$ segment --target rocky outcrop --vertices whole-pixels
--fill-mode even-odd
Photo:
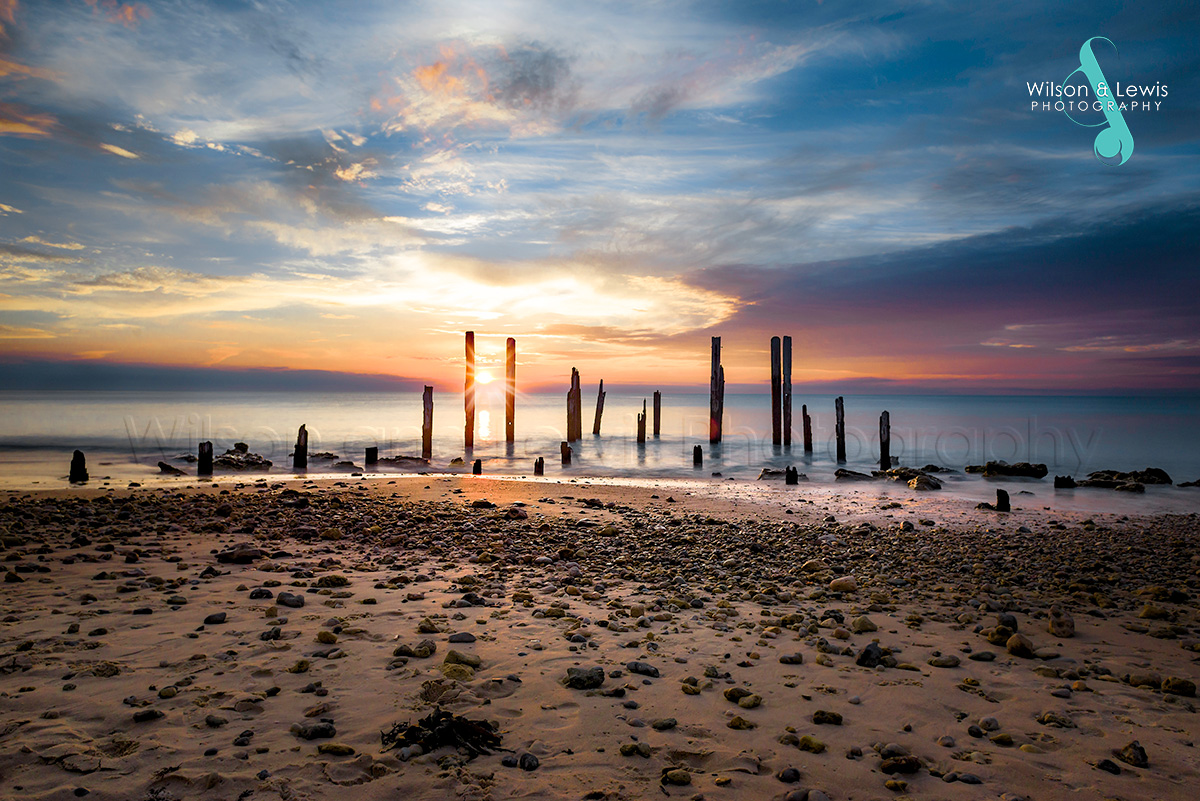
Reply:
[[[242,471],[247,470],[266,470],[272,466],[272,462],[258,454],[250,453],[246,443],[238,442],[223,454],[214,458],[213,463],[214,467],[225,469]]]
[[[970,465],[965,468],[966,473],[981,474],[985,477],[1025,477],[1039,479],[1043,478],[1049,473],[1046,464],[1034,464],[1027,462],[1019,462],[1011,465],[1004,461],[990,461],[983,465]]]

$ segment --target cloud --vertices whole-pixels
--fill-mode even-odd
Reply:
[[[131,29],[136,28],[141,21],[151,17],[151,10],[142,3],[134,2],[123,3],[116,0],[83,0],[91,7],[95,13],[103,14],[106,21],[124,26]]]
[[[140,159],[139,155],[118,146],[107,143],[100,143],[99,145],[100,149],[123,158],[130,159]]]
[[[22,238],[22,242],[60,249],[71,250],[81,250],[86,247],[80,243],[72,242],[68,242],[58,243],[47,241],[36,235],[32,235]]]
[[[57,119],[51,114],[30,110],[18,104],[0,101],[0,136],[35,137],[49,137],[57,126]]]
[[[0,203],[0,216],[11,214],[24,214],[22,210],[6,204]]]
[[[0,340],[39,339],[53,339],[56,335],[51,332],[36,328],[0,324]]]

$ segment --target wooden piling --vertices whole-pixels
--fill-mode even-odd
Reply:
[[[423,393],[422,451],[421,455],[423,459],[428,460],[432,458],[433,401],[433,386],[425,386]]]
[[[693,449],[693,461],[694,467],[701,467],[703,464],[703,453],[701,445],[695,445]]]
[[[604,388],[603,379],[600,380],[594,419],[593,432],[593,436],[599,436],[601,431],[601,421],[606,394]]]
[[[724,372],[720,359],[721,337],[712,337],[712,344],[710,382],[710,444],[721,443],[723,422],[724,380]]]
[[[807,412],[807,407],[805,403],[802,407],[803,446],[805,454],[813,454],[812,423],[811,418]]]
[[[997,489],[997,498],[995,506],[996,511],[1001,512],[1011,512],[1010,500],[1008,492],[1002,489]]]
[[[567,395],[567,442],[580,441],[582,428],[581,419],[581,391],[579,370],[572,367],[571,385]]]
[[[639,445],[644,445],[646,441],[647,405],[644,398],[642,412],[637,417],[637,441]]]
[[[653,396],[653,436],[656,438],[660,437],[661,431],[661,391],[654,391]]]
[[[560,444],[561,460],[562,466],[570,466],[572,457],[572,449],[568,442],[563,441]]]
[[[472,475],[481,475],[482,471],[482,466],[481,459],[477,459],[473,461],[472,468]]]
[[[89,475],[86,466],[86,458],[83,452],[79,450],[74,450],[69,470],[69,483],[86,483],[89,479]]]
[[[544,457],[538,457],[535,461],[533,471],[534,476],[544,476]]]
[[[770,341],[770,357],[771,361],[770,372],[771,379],[772,425],[772,444],[777,447],[782,444],[782,395],[781,372],[781,338],[775,335]]]
[[[785,470],[785,485],[798,485],[799,477],[798,470],[793,466],[788,466]]]
[[[306,429],[306,425],[302,424],[299,428],[293,458],[293,468],[299,470],[306,470],[308,459],[308,434]]]
[[[213,445],[211,441],[199,442],[198,449],[197,476],[211,476],[213,473]]]
[[[375,465],[378,463],[378,447],[375,446],[365,448],[365,455],[364,464],[368,466]]]
[[[465,348],[466,364],[464,394],[465,422],[464,446],[467,450],[473,448],[475,428],[475,336],[473,330],[465,333]]]
[[[884,471],[891,469],[890,442],[890,417],[889,412],[885,410],[881,413],[879,426],[880,446],[880,469]]]
[[[844,463],[846,459],[844,414],[844,404],[843,397],[839,396],[835,401],[835,413],[836,459],[838,463]]]
[[[506,400],[506,417],[505,430],[506,442],[511,443],[515,440],[515,409],[516,375],[516,339],[509,337],[506,343],[506,371],[505,378]]]
[[[792,436],[792,338],[784,335],[782,343],[782,410],[783,446],[790,449]]]

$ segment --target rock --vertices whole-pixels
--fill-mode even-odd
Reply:
[[[1147,768],[1149,764],[1147,753],[1137,740],[1134,740],[1118,751],[1113,752],[1114,756],[1119,760],[1134,767],[1141,768]]]
[[[155,709],[143,709],[134,713],[132,718],[135,723],[149,722],[163,718],[165,715],[162,711]]]
[[[451,649],[447,653],[444,659],[444,664],[456,664],[468,666],[473,669],[477,669],[481,667],[482,661],[477,655],[464,653]]]
[[[966,473],[982,473],[984,477],[998,477],[1005,476],[1034,478],[1039,479],[1043,478],[1049,473],[1046,464],[1033,464],[1026,462],[1021,462],[1011,465],[1002,461],[990,461],[983,465],[970,465],[965,468]]]
[[[1070,476],[1055,476],[1053,485],[1055,489],[1070,489],[1078,487],[1076,481]]]
[[[873,476],[853,471],[843,468],[838,468],[835,472],[835,480],[852,481],[873,481],[876,479]]]
[[[249,452],[247,443],[234,443],[234,448],[228,450],[223,454],[213,459],[213,466],[231,470],[267,470],[274,464],[260,455]]]
[[[822,572],[830,569],[828,564],[819,559],[809,559],[800,567],[804,572],[809,573]]]
[[[1192,681],[1184,678],[1176,677],[1169,677],[1162,681],[1161,687],[1162,691],[1170,694],[1188,697],[1196,697],[1196,684]]]
[[[928,660],[928,664],[934,667],[943,668],[953,668],[958,667],[961,663],[959,657],[952,655],[942,655]]]
[[[599,688],[605,682],[605,672],[603,667],[596,666],[589,668],[579,668],[571,667],[567,669],[567,675],[563,682],[569,689],[586,690]]]
[[[231,549],[218,553],[215,558],[219,563],[234,564],[249,564],[257,560],[268,556],[266,552],[247,543],[235,544]]]
[[[280,592],[276,601],[278,605],[291,608],[302,608],[305,604],[304,596],[288,592]]]
[[[898,773],[907,775],[917,773],[921,767],[921,761],[916,757],[909,755],[886,758],[882,761],[880,768],[885,775],[890,775]]]
[[[829,584],[829,590],[833,592],[855,592],[858,587],[856,579],[852,576],[843,576],[832,580]]]
[[[1165,620],[1171,617],[1170,612],[1165,608],[1152,603],[1148,603],[1143,607],[1138,616],[1140,619],[1157,620]]]
[[[319,721],[315,722],[306,722],[298,724],[294,724],[291,728],[291,732],[298,737],[305,740],[322,739],[329,739],[336,736],[336,729],[332,723],[328,721]]]
[[[800,736],[797,746],[800,750],[815,754],[823,753],[826,749],[826,745],[816,737],[809,735]]]
[[[336,644],[338,640],[337,635],[330,631],[322,630],[317,632],[316,639],[318,643],[329,645]]]
[[[782,770],[775,777],[780,781],[787,784],[793,784],[799,781],[801,777],[801,773],[798,769],[789,767]]]
[[[1052,711],[1045,711],[1036,719],[1040,724],[1057,728],[1062,728],[1067,729],[1076,728],[1076,724],[1067,715]]]
[[[816,710],[812,716],[812,723],[819,725],[834,725],[841,726],[843,722],[843,718],[839,713],[823,710]]]
[[[1048,629],[1049,633],[1058,638],[1070,638],[1074,636],[1075,632],[1075,624],[1071,615],[1057,606],[1053,606],[1051,609],[1048,622]]]
[[[756,728],[756,724],[741,717],[736,715],[727,722],[727,727],[736,730],[747,730]]]
[[[796,652],[798,653],[780,655],[779,662],[786,665],[801,665],[804,661],[803,654]]]
[[[652,678],[660,678],[660,671],[655,667],[645,662],[631,661],[626,664],[626,668],[632,673],[645,676]]]
[[[476,636],[468,632],[452,633],[448,638],[448,642],[455,644],[473,643],[477,640]]]
[[[852,630],[856,633],[866,633],[878,631],[878,627],[868,616],[861,616],[854,619],[851,624]]]
[[[224,624],[227,619],[227,612],[218,612],[206,616],[203,621],[204,625],[217,625]]]
[[[673,768],[665,771],[662,776],[662,783],[678,786],[686,786],[691,784],[691,778],[690,774],[687,770],[680,768]]]
[[[662,718],[652,721],[651,728],[657,731],[665,731],[675,729],[677,726],[677,720],[674,718]]]
[[[1005,644],[1007,651],[1014,656],[1031,659],[1034,658],[1034,650],[1032,642],[1026,637],[1019,633],[1015,633],[1009,638]]]
[[[940,481],[930,475],[921,474],[908,481],[907,485],[911,488],[918,491],[930,491],[943,489]]]
[[[737,704],[742,699],[752,695],[751,691],[741,687],[734,687],[724,690],[723,694],[726,700]]]
[[[763,699],[760,695],[752,694],[738,699],[737,703],[741,708],[748,709],[756,708],[761,705]]]
[[[69,483],[85,483],[89,480],[89,476],[86,466],[86,458],[82,451],[74,450],[69,470]]]
[[[157,464],[160,474],[178,476],[182,476],[186,475],[185,471],[160,460]]]
[[[318,753],[321,754],[337,756],[350,756],[354,754],[356,750],[352,747],[341,743],[323,743],[318,746]]]
[[[260,587],[253,590],[252,589],[249,595],[250,600],[259,600],[270,599],[274,597],[273,592],[269,589]]]
[[[855,662],[859,666],[872,669],[881,664],[885,654],[882,648],[876,643],[872,642],[867,645],[858,655]]]

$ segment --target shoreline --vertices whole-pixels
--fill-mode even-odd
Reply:
[[[5,584],[1,652],[7,676],[0,730],[13,746],[0,759],[0,768],[26,799],[61,798],[82,787],[94,798],[225,796],[307,798],[417,798],[782,798],[801,789],[839,801],[893,797],[1044,798],[1052,781],[1054,797],[1191,799],[1200,776],[1200,758],[1191,742],[1196,702],[1175,679],[1196,682],[1196,594],[1200,525],[1195,514],[1147,516],[1021,508],[999,515],[935,493],[802,495],[745,481],[631,486],[594,481],[430,475],[290,481],[249,474],[204,485],[4,491],[0,511],[8,571],[24,580]],[[496,722],[504,749],[537,757],[536,770],[504,766],[504,751],[467,761],[448,748],[402,761],[395,750],[380,753],[380,732],[434,710],[424,699],[438,694],[450,713]],[[998,615],[1011,615],[1037,656],[1017,656],[975,630],[994,629]],[[568,668],[602,667],[603,683],[594,691],[564,687]],[[241,542],[266,552],[244,564],[220,563],[213,557]],[[1135,767],[1113,756],[1135,739],[1148,752],[1149,768]],[[1052,636],[1047,629],[1055,605],[1072,618],[1073,636]],[[292,731],[329,717],[335,736],[307,740]],[[874,640],[893,666],[866,668],[857,663]],[[431,656],[395,656],[425,639],[434,642]],[[741,688],[760,700],[738,706],[723,691]],[[285,590],[305,598],[302,609],[279,605]],[[1158,690],[1129,684],[1157,672]],[[1107,758],[1121,775],[1094,767]],[[164,717],[133,723],[143,711]]]

